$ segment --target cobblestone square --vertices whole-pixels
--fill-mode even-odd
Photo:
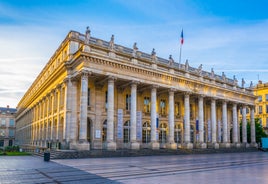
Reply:
[[[44,162],[43,158],[31,156],[15,157],[8,157],[4,156],[0,157],[0,178],[1,184],[12,183],[89,183],[140,183],[180,183],[197,183],[202,184],[215,183],[219,184],[234,183],[241,183],[245,184],[258,183],[268,183],[268,179],[266,174],[268,167],[268,153],[262,152],[251,152],[249,153],[234,153],[212,154],[186,155],[155,156],[133,157],[101,158],[71,159],[53,160],[49,162]]]

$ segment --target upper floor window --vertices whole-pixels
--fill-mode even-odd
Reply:
[[[6,125],[6,121],[7,120],[3,119],[1,121],[1,126],[5,126]]]
[[[126,110],[130,110],[131,106],[131,95],[127,94],[126,97]]]
[[[144,112],[149,113],[150,111],[150,98],[148,97],[144,97]]]
[[[166,100],[162,99],[160,101],[160,114],[165,115],[166,113]]]
[[[259,114],[262,114],[262,106],[259,106]]]
[[[180,116],[180,110],[181,112],[180,107],[180,103],[179,102],[175,102],[175,116]]]
[[[262,102],[262,96],[258,96],[258,102]]]
[[[250,113],[249,112],[249,108],[246,108],[246,114]]]
[[[90,102],[90,88],[88,88],[88,93],[87,100],[87,104],[89,107],[91,103]]]
[[[15,126],[15,122],[14,119],[10,119],[9,124],[9,126]]]
[[[268,113],[268,105],[266,105],[266,113]]]
[[[105,107],[107,110],[108,106],[108,91],[106,91],[105,94]]]
[[[14,137],[14,130],[10,129],[9,130],[9,135],[10,137]]]
[[[264,95],[266,96],[266,101],[268,101],[268,94]]]

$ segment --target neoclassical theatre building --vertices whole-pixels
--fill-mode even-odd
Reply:
[[[16,141],[22,147],[83,150],[98,149],[114,150],[119,149],[141,149],[145,148],[154,149],[167,148],[165,149],[219,148],[256,146],[255,135],[254,110],[254,100],[253,89],[244,87],[244,82],[240,87],[235,77],[231,79],[226,77],[224,73],[220,75],[215,74],[213,69],[209,72],[202,70],[202,65],[197,68],[190,67],[188,61],[182,64],[174,62],[171,55],[168,60],[156,56],[154,49],[150,55],[138,50],[136,43],[130,48],[115,44],[113,35],[110,41],[106,41],[92,37],[88,28],[85,35],[71,30],[64,40],[18,104],[16,120],[17,124]],[[246,123],[246,109],[250,109],[251,132],[250,137],[251,142],[247,142]],[[242,108],[242,118],[240,122],[238,114]],[[242,131],[238,128],[241,121]]]

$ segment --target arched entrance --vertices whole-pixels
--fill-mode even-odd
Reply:
[[[165,146],[166,142],[167,128],[167,124],[165,123],[161,123],[159,127],[159,140],[160,146],[161,148],[165,148],[166,144]]]
[[[181,147],[182,141],[182,128],[181,124],[176,124],[174,128],[174,140],[176,144],[177,142],[178,147]]]

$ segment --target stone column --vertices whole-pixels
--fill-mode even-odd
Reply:
[[[250,109],[250,119],[251,135],[251,145],[252,147],[256,147],[258,146],[256,142],[256,136],[255,125],[254,110],[254,106],[251,106]]]
[[[136,125],[137,103],[137,83],[135,82],[134,81],[131,85],[131,104],[130,121],[130,133],[131,149],[137,150],[140,149],[140,145],[137,141]]]
[[[156,90],[157,92],[156,86],[153,86],[151,90],[151,141],[150,145],[151,143],[151,148],[154,149],[159,149],[160,146],[156,136],[157,136],[156,131],[157,131],[156,122],[156,117],[157,119],[156,112],[156,99],[157,101],[156,94]]]
[[[77,83],[76,79],[73,79],[71,82],[71,88],[70,95],[68,97],[70,101],[71,104],[70,109],[71,107],[71,112],[69,128],[70,136],[70,149],[77,149],[77,139],[78,127],[77,120],[78,122],[77,113]]]
[[[90,145],[87,140],[87,108],[88,86],[88,73],[84,72],[82,72],[81,77],[81,81],[80,100],[80,117],[79,136],[79,142],[78,149],[81,150],[88,150],[90,149]]]
[[[212,147],[216,149],[220,148],[219,147],[219,143],[218,145],[217,141],[216,130],[217,132],[216,125],[216,100],[212,98],[211,101],[211,121],[212,137]]]
[[[116,143],[114,141],[114,79],[113,77],[109,77],[108,82],[108,100],[107,117],[107,150],[116,150]]]
[[[227,112],[227,102],[224,100],[222,103],[222,115],[223,131],[223,143],[220,145],[223,147],[228,148],[230,147],[230,143],[228,141],[228,130],[227,115],[228,117]]]
[[[174,140],[174,91],[175,90],[171,89],[169,91],[169,112],[168,116],[169,128],[169,133],[167,147],[170,149],[176,149],[177,147],[177,145]]]
[[[198,147],[203,148],[207,148],[206,142],[205,144],[204,141],[204,106],[203,104],[204,98],[201,94],[198,98],[198,115],[199,131],[199,143]]]
[[[240,147],[240,144],[238,142],[238,125],[237,110],[237,105],[238,104],[234,103],[232,108],[233,116],[233,124],[232,135],[233,145],[236,147]]]
[[[191,149],[193,148],[193,144],[190,141],[190,97],[189,93],[185,93],[184,98],[184,142],[183,147],[187,149]]]
[[[246,107],[244,104],[242,107],[242,142],[245,147],[248,147],[249,146],[247,142],[247,127],[246,112]]]

